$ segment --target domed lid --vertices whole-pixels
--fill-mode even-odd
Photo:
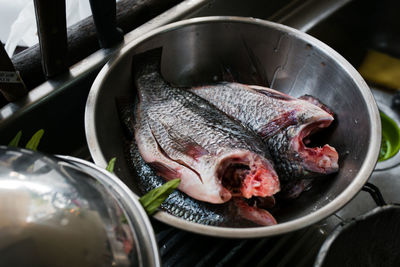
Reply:
[[[144,210],[132,192],[114,175],[84,160],[63,156],[51,156],[29,150],[5,147],[0,147],[0,259],[1,266],[160,266],[157,244],[150,222]]]

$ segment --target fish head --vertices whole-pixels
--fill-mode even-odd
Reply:
[[[315,121],[309,123],[295,128],[294,134],[290,145],[291,145],[293,151],[297,152],[299,158],[303,165],[305,171],[310,173],[323,174],[328,174],[333,173],[338,171],[338,154],[334,147],[327,144],[321,146],[313,147],[309,147],[308,144],[310,144],[310,137],[313,133],[317,132],[321,129],[328,127],[334,119],[326,118],[320,118],[319,120]]]
[[[338,154],[334,147],[327,144],[314,147],[310,146],[310,136],[314,133],[329,126],[333,120],[333,116],[322,116],[317,119],[310,119],[307,123],[288,127],[278,133],[267,140],[269,146],[269,151],[275,159],[275,165],[282,181],[287,181],[311,178],[319,175],[337,172],[339,168],[338,163]]]

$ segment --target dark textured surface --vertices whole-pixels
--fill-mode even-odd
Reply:
[[[197,267],[220,266],[241,266],[245,267],[252,266],[262,267],[260,266],[301,267],[308,267],[312,266],[319,249],[326,236],[318,232],[317,227],[312,227],[299,231],[290,234],[266,238],[244,239],[238,239],[216,238],[195,234],[170,227],[153,220],[153,226],[156,232],[156,236],[158,243],[161,260],[164,267],[175,266],[193,266]]]

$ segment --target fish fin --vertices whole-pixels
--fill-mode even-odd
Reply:
[[[208,155],[209,153],[207,150],[198,144],[190,142],[185,144],[185,150],[182,152],[196,160],[205,155]]]
[[[304,100],[315,105],[319,107],[328,113],[333,116],[335,115],[333,111],[327,106],[323,103],[317,98],[313,96],[307,94],[300,97],[299,98],[299,99]]]
[[[289,101],[295,100],[297,99],[288,95],[273,89],[265,87],[263,87],[255,85],[249,85],[248,87],[257,92],[258,93],[265,95],[268,97],[269,97],[280,100]]]
[[[286,112],[282,114],[278,117],[270,121],[259,129],[257,133],[264,139],[269,138],[269,137],[274,135],[282,129],[283,129],[289,126],[297,124],[296,111],[294,110],[292,111]]]
[[[276,220],[267,210],[263,209],[253,206],[249,206],[244,200],[239,198],[235,198],[234,203],[237,208],[237,214],[241,217],[245,219],[253,222],[260,225],[267,226],[278,224]]]
[[[180,175],[178,171],[170,167],[166,164],[162,162],[159,162],[156,161],[152,162],[147,163],[154,169],[157,174],[167,179],[168,180],[175,179],[179,177],[180,177]]]

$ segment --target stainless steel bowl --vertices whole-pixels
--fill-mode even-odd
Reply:
[[[157,244],[150,222],[143,208],[128,188],[115,176],[91,163],[77,158],[61,156],[55,157],[23,149],[0,147],[0,266],[160,266]]]
[[[340,172],[315,184],[311,190],[303,194],[300,198],[281,208],[275,215],[279,223],[270,227],[237,228],[213,227],[192,223],[170,215],[165,212],[159,212],[154,216],[159,220],[176,227],[203,234],[227,237],[259,237],[286,233],[312,224],[334,213],[346,204],[357,194],[369,177],[376,163],[381,138],[379,113],[373,97],[368,87],[357,71],[340,55],[323,43],[304,33],[282,25],[257,19],[233,17],[207,17],[187,20],[171,24],[157,29],[128,44],[101,70],[92,86],[86,106],[85,127],[88,145],[94,161],[101,166],[105,166],[108,160],[115,156],[119,159],[116,173],[135,193],[140,194],[134,182],[134,174],[128,167],[124,160],[124,148],[123,135],[115,104],[115,97],[132,95],[131,59],[134,54],[163,45],[162,72],[166,80],[176,84],[185,85],[214,80],[223,65],[240,74],[241,82],[252,83],[253,72],[264,73],[264,79],[270,87],[296,97],[306,94],[312,95],[318,98],[336,113],[336,124],[326,136],[326,141],[338,150],[340,158]]]

